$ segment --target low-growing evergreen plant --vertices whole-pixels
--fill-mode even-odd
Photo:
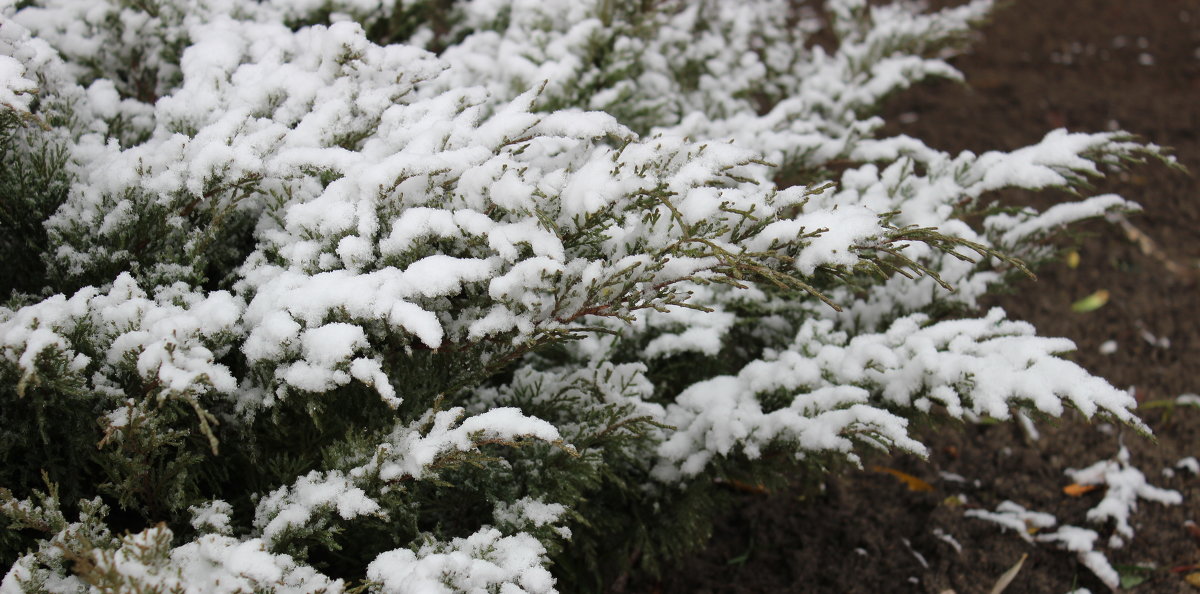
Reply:
[[[998,311],[978,312],[977,299],[1054,254],[1053,238],[1070,222],[1137,207],[1116,195],[1082,195],[1042,212],[998,203],[994,191],[1007,188],[1086,190],[1089,179],[1162,152],[1119,133],[1050,132],[1040,143],[1012,152],[946,154],[907,136],[881,137],[876,110],[887,94],[929,77],[960,77],[943,59],[994,8],[988,0],[926,13],[910,2],[874,6],[860,0],[215,0],[5,0],[0,1],[0,354],[0,592],[535,592],[599,590],[624,571],[650,569],[703,544],[733,485],[778,485],[796,477],[815,479],[873,447],[924,454],[911,420],[1009,418],[1017,413],[1107,415],[1140,428],[1130,396],[1057,355],[1074,348]]]

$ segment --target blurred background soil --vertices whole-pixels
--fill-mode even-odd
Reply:
[[[899,94],[884,107],[889,134],[906,133],[948,152],[1015,149],[1038,141],[1048,130],[1063,127],[1073,131],[1127,130],[1147,142],[1169,146],[1191,175],[1151,163],[1097,184],[1093,194],[1116,192],[1143,205],[1146,212],[1128,217],[1128,225],[1099,221],[1085,224],[1076,268],[1061,260],[1038,270],[1039,279],[1022,283],[988,303],[1034,324],[1042,335],[1069,337],[1080,347],[1070,358],[1121,388],[1133,387],[1157,441],[1102,422],[1090,423],[1077,416],[1039,424],[1040,438],[1034,439],[1015,423],[963,427],[957,424],[927,429],[928,461],[909,456],[868,458],[865,470],[828,478],[821,489],[739,495],[740,505],[720,521],[709,548],[656,579],[635,580],[628,591],[697,592],[984,593],[1024,555],[1030,555],[1007,592],[1067,592],[1083,586],[1098,594],[1109,590],[1069,553],[1027,542],[993,524],[963,516],[964,509],[993,509],[1003,500],[1056,515],[1060,523],[1095,528],[1105,541],[1113,527],[1088,524],[1084,514],[1104,496],[1100,489],[1075,498],[1063,494],[1066,468],[1082,468],[1115,455],[1123,443],[1151,484],[1180,491],[1185,503],[1175,506],[1143,501],[1132,520],[1137,536],[1122,549],[1101,548],[1122,572],[1145,580],[1127,592],[1200,592],[1171,568],[1200,563],[1200,540],[1185,529],[1185,520],[1200,521],[1200,477],[1179,471],[1169,478],[1162,472],[1186,456],[1200,456],[1200,407],[1172,406],[1177,395],[1200,392],[1200,136],[1200,0],[1013,0],[980,30],[971,50],[951,60],[966,76],[966,84],[935,82]],[[1109,291],[1108,304],[1090,313],[1073,313],[1072,303],[1099,290]],[[869,470],[874,464],[901,471],[927,482],[933,491],[913,491],[891,474]],[[1063,195],[1011,193],[1004,200],[1047,208]],[[1104,355],[1100,345],[1114,340],[1116,351]]]

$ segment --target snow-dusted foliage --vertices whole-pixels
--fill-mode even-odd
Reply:
[[[1130,523],[1130,515],[1137,510],[1137,503],[1139,499],[1173,505],[1182,504],[1182,497],[1179,492],[1150,485],[1141,471],[1130,463],[1130,453],[1123,445],[1114,459],[1100,461],[1084,469],[1071,469],[1066,472],[1076,484],[1104,486],[1106,490],[1103,499],[1087,513],[1087,520],[1103,525],[1112,519],[1114,531],[1108,542],[1111,548],[1120,548],[1134,537],[1134,531]]]
[[[1050,543],[1063,550],[1075,553],[1080,563],[1089,569],[1104,583],[1115,590],[1119,583],[1119,574],[1111,565],[1103,551],[1094,548],[1099,535],[1092,530],[1071,525],[1064,525],[1051,532],[1046,530],[1056,527],[1058,520],[1053,514],[1029,510],[1011,501],[1003,501],[994,512],[983,510],[968,510],[963,514],[967,517],[972,517],[997,524],[1007,531],[1011,530],[1027,542]]]
[[[1006,500],[1000,503],[994,512],[976,509],[964,511],[964,517],[971,517],[995,523],[1006,530],[1010,530],[1027,542],[1033,542],[1033,535],[1041,530],[1054,527],[1057,523],[1057,518],[1049,513],[1030,510],[1014,502]]]
[[[1108,540],[1108,548],[1121,548],[1135,535],[1129,518],[1137,509],[1137,500],[1142,499],[1176,506],[1184,500],[1179,492],[1150,485],[1141,471],[1130,464],[1130,452],[1122,445],[1114,459],[1100,461],[1082,470],[1068,469],[1065,474],[1078,485],[1104,488],[1103,498],[1085,514],[1087,521],[1104,526],[1113,519],[1113,531]],[[1011,501],[1004,501],[997,506],[996,511],[968,510],[963,515],[998,524],[1006,530],[1011,530],[1027,542],[1049,543],[1060,549],[1076,554],[1080,564],[1092,571],[1106,586],[1115,591],[1120,584],[1120,574],[1109,562],[1105,553],[1097,544],[1101,535],[1094,530],[1072,525],[1063,525],[1050,532],[1059,521],[1053,514],[1029,510]]]
[[[909,430],[912,418],[1008,419],[1022,412],[1104,414],[1140,428],[1131,397],[1059,356],[1074,347],[995,311],[978,313],[977,298],[1052,253],[1054,235],[1071,222],[1137,206],[1115,195],[1082,198],[1040,212],[997,204],[995,189],[1073,187],[1128,162],[1163,155],[1121,133],[1051,132],[1038,144],[1008,153],[946,155],[910,137],[881,138],[875,108],[888,94],[929,77],[960,77],[944,58],[993,7],[989,0],[926,13],[909,1],[873,7],[862,0],[794,1],[426,0],[157,0],[0,0],[0,449],[0,561],[8,568],[2,591],[469,591],[542,592],[596,588],[635,559],[647,568],[704,540],[710,515],[730,481],[779,482],[785,469],[857,462],[861,446],[925,451]]]
[[[544,547],[531,535],[524,533],[506,536],[494,528],[485,528],[465,538],[454,538],[450,543],[432,542],[423,545],[416,551],[401,549],[381,553],[367,568],[367,578],[378,584],[378,591],[386,594],[477,592],[492,591],[535,594],[554,593],[554,578],[544,566],[547,562]]]

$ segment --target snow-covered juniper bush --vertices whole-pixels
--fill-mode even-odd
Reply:
[[[337,592],[539,592],[595,590],[630,568],[647,570],[702,543],[731,483],[779,484],[790,476],[818,477],[867,447],[925,452],[909,430],[912,419],[1009,419],[1018,411],[1059,416],[1068,408],[1137,425],[1131,397],[1056,355],[1074,348],[998,311],[978,312],[977,298],[1053,254],[1053,238],[1067,223],[1137,206],[1117,196],[1078,197],[1042,212],[996,203],[999,188],[1086,188],[1089,178],[1163,152],[1120,133],[1050,132],[1041,143],[1012,152],[948,155],[906,136],[883,138],[874,111],[887,94],[928,77],[959,77],[943,59],[993,7],[985,0],[930,13],[909,2],[870,7],[864,0],[257,0],[0,0],[0,412],[0,592]]]

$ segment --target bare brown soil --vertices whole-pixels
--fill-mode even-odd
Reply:
[[[1180,472],[1170,479],[1161,472],[1186,456],[1200,456],[1200,408],[1162,406],[1181,394],[1200,392],[1200,187],[1200,20],[1200,0],[1014,0],[982,31],[972,51],[953,60],[967,77],[967,84],[934,83],[902,93],[885,107],[891,133],[906,133],[947,151],[1013,149],[1035,142],[1050,129],[1064,127],[1076,131],[1128,130],[1149,142],[1170,146],[1192,176],[1152,164],[1098,184],[1094,193],[1116,192],[1146,207],[1123,226],[1098,221],[1085,225],[1078,267],[1056,262],[1038,271],[1040,279],[1019,284],[1013,293],[993,299],[1013,317],[1034,322],[1042,335],[1071,337],[1079,347],[1074,360],[1121,388],[1133,386],[1157,441],[1115,427],[1069,418],[1041,427],[1041,439],[1030,439],[1017,424],[930,428],[931,458],[879,458],[867,462],[907,472],[932,484],[932,492],[911,491],[892,475],[867,470],[829,478],[820,493],[784,492],[741,496],[740,506],[721,520],[709,547],[658,580],[639,581],[636,590],[664,592],[734,592],[941,593],[951,588],[959,594],[985,593],[1023,554],[1030,556],[1007,592],[1065,592],[1085,586],[1097,594],[1108,591],[1072,554],[1026,542],[992,524],[963,516],[965,508],[993,509],[1004,499],[1056,515],[1061,523],[1092,527],[1107,537],[1112,527],[1086,524],[1085,512],[1103,497],[1099,490],[1072,498],[1061,491],[1070,481],[1063,473],[1114,455],[1123,443],[1152,484],[1181,491],[1185,502],[1177,507],[1144,502],[1134,518],[1135,539],[1123,548],[1108,551],[1109,560],[1125,573],[1139,573],[1124,566],[1143,564],[1158,568],[1140,573],[1147,580],[1128,591],[1143,593],[1200,592],[1170,568],[1200,563],[1200,543],[1183,527],[1186,520],[1200,521],[1200,477]],[[1071,303],[1102,288],[1111,294],[1107,305],[1089,314],[1073,313]],[[1063,196],[1016,194],[1004,198],[1046,207]],[[1118,344],[1114,354],[1101,354],[1100,345],[1111,340]],[[960,551],[934,533],[950,535],[962,547]],[[942,471],[966,477],[965,483],[945,479]]]

